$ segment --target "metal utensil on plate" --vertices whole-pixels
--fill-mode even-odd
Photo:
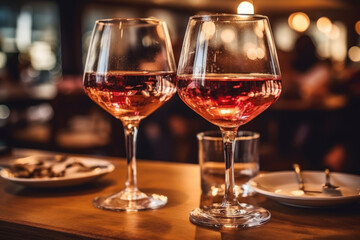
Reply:
[[[336,186],[330,183],[330,173],[329,169],[325,169],[325,184],[322,185],[322,191],[323,193],[335,196],[342,196],[342,194],[339,187],[340,186]]]
[[[306,190],[305,187],[303,179],[301,172],[301,168],[300,168],[299,164],[295,164],[297,163],[293,164],[293,167],[296,174],[296,178],[298,182],[299,186],[299,189],[305,193],[305,194],[318,193],[322,193],[322,191],[316,191],[310,190]]]

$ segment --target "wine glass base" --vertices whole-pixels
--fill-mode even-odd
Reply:
[[[197,208],[190,212],[190,221],[194,224],[205,227],[225,230],[226,229],[249,228],[259,226],[269,221],[271,217],[270,212],[266,209],[243,203],[238,206],[224,207],[218,204],[213,204],[212,206],[204,207],[203,209]]]
[[[162,207],[167,203],[168,199],[166,196],[155,194],[146,194],[139,191],[134,192],[130,193],[124,190],[119,193],[114,194],[109,196],[102,197],[98,197],[93,200],[93,205],[98,208],[106,210],[117,211],[136,211],[152,209],[156,209]]]

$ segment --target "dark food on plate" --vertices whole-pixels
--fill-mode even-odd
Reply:
[[[101,168],[104,166],[86,166],[80,161],[73,157],[69,158],[68,156],[60,155],[49,157],[29,157],[16,160],[10,169],[14,177],[23,178],[44,178],[63,177],[68,174],[76,172],[88,172],[93,170],[97,168]]]

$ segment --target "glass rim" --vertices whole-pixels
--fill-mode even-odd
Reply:
[[[95,21],[96,24],[109,25],[122,23],[137,24],[137,23],[142,24],[147,24],[152,25],[161,24],[165,21],[155,18],[151,18],[147,17],[149,18],[109,18],[99,19]]]
[[[207,131],[201,132],[196,135],[198,140],[222,140],[221,131],[217,130],[210,130],[212,131]],[[236,141],[243,140],[252,140],[259,139],[260,137],[260,133],[252,131],[246,130],[237,131],[237,137],[236,135],[235,139]],[[216,135],[220,135],[218,136],[210,136],[211,134]],[[238,136],[240,134],[242,135]]]
[[[220,19],[215,19],[215,21],[223,21],[230,20],[225,18],[237,18],[235,19],[231,19],[231,20],[236,21],[253,21],[264,20],[268,20],[268,17],[264,15],[256,14],[241,14],[221,13],[217,13],[215,14],[203,14],[195,15],[190,17],[190,20],[197,20],[208,21],[212,20],[214,21],[214,18],[223,18],[225,19],[219,20]]]

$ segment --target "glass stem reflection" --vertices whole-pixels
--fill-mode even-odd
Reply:
[[[125,184],[125,191],[134,193],[138,191],[137,182],[137,178],[136,157],[136,140],[138,131],[139,121],[123,121],[124,130],[125,136],[126,149],[127,165],[127,180]]]
[[[220,128],[222,133],[223,143],[224,148],[225,168],[225,191],[224,198],[222,203],[222,207],[228,207],[236,205],[240,205],[239,204],[236,198],[235,186],[234,169],[234,157],[235,143],[235,139],[237,132],[237,128],[228,129],[226,128]]]

